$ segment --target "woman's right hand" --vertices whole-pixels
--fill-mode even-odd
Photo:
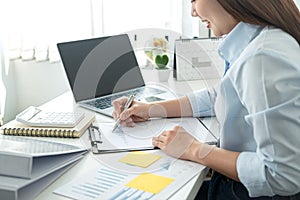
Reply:
[[[138,101],[134,101],[128,109],[124,111],[124,107],[127,101],[128,97],[122,97],[113,101],[112,103],[114,110],[112,114],[115,120],[121,118],[121,125],[126,126],[134,126],[135,122],[139,122],[146,121],[150,118],[155,118],[178,117],[189,117],[193,114],[189,99],[185,96],[175,99],[158,101],[149,103],[142,102]]]
[[[126,97],[121,97],[121,98],[114,100],[112,103],[114,110],[112,114],[114,119],[116,120],[120,118],[121,120],[121,125],[126,126],[131,126],[131,127],[135,125],[135,122],[139,122],[146,121],[150,118],[149,113],[150,104],[137,101],[133,101],[130,107],[126,110],[124,110],[124,107],[128,98]]]

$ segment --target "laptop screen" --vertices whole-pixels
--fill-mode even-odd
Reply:
[[[75,98],[76,102],[103,96],[126,90],[137,88],[145,85],[144,81],[135,56],[134,52],[127,34],[83,40],[59,43],[57,45],[67,77]]]

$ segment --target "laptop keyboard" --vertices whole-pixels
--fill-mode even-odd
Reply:
[[[86,104],[101,109],[105,109],[111,107],[112,103],[112,101],[121,97],[126,96],[128,97],[129,96],[134,93],[136,93],[136,99],[138,99],[146,96],[150,94],[153,95],[164,93],[164,91],[158,89],[152,88],[137,88],[139,89],[132,90],[125,93],[119,94],[114,94],[107,97],[93,100],[94,101],[86,102]]]

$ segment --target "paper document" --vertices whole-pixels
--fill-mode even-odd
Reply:
[[[182,160],[178,160],[169,156],[158,150],[154,150],[150,152],[163,156],[153,164],[146,168],[144,168],[119,162],[120,157],[123,157],[130,153],[126,152],[108,155],[109,154],[100,155],[102,163],[100,167],[98,167],[81,177],[73,180],[55,190],[54,193],[74,199],[83,199],[88,200],[105,199],[109,200],[122,199],[136,199],[140,200],[144,199],[155,200],[167,199],[171,196],[192,178],[205,168],[205,167],[197,163]]]
[[[209,142],[211,138],[209,131],[200,123],[198,119],[194,118],[165,118],[163,119],[152,119],[148,121],[144,122],[136,123],[135,127],[125,127],[121,126],[113,132],[112,131],[114,123],[100,123],[94,124],[99,127],[99,133],[93,132],[99,136],[97,136],[99,141],[96,145],[96,150],[99,153],[117,152],[121,151],[134,150],[145,150],[154,148],[152,144],[152,138],[160,134],[165,130],[171,130],[175,125],[179,125],[186,129],[190,133],[197,139],[203,142]],[[90,147],[89,141],[87,138],[85,140]]]

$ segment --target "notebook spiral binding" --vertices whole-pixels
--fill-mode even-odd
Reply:
[[[78,133],[74,130],[64,130],[46,129],[39,129],[21,128],[6,128],[4,129],[3,130],[3,134],[6,135],[26,136],[48,137],[64,137],[71,138],[76,137]]]

